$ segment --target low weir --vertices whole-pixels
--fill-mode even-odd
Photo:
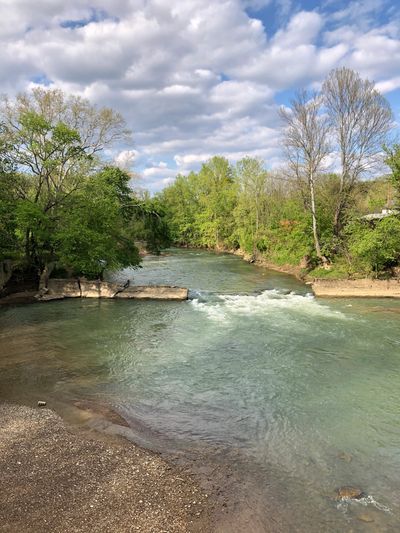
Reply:
[[[162,300],[183,301],[188,299],[188,289],[174,286],[156,285],[143,286],[127,285],[123,285],[102,281],[91,281],[80,279],[49,279],[47,288],[41,291],[36,297],[38,301],[48,301],[67,298],[105,298]]]

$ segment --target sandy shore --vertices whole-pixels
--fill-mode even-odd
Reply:
[[[48,409],[2,404],[0,408],[0,531],[5,532],[118,532],[208,532],[212,530],[212,507],[210,499],[185,469],[170,464],[154,453],[144,450],[125,440],[115,438],[108,440],[95,439],[77,432],[65,424],[60,417]]]

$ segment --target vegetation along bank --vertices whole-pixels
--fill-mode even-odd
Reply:
[[[400,249],[400,146],[391,139],[393,116],[389,104],[372,83],[346,67],[330,72],[319,93],[300,92],[292,101],[290,108],[281,108],[282,135],[286,164],[279,169],[267,170],[263,160],[247,156],[234,164],[219,155],[203,163],[199,171],[177,176],[174,182],[154,196],[136,189],[133,174],[112,165],[103,154],[115,144],[128,141],[130,134],[121,115],[107,108],[95,108],[84,99],[66,95],[59,90],[35,89],[14,99],[3,98],[0,107],[0,288],[3,295],[28,288],[46,288],[50,277],[102,279],[105,271],[140,266],[139,244],[156,253],[171,244],[235,251],[310,279],[396,278],[399,273]]]

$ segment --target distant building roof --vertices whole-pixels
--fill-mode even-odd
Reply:
[[[384,208],[381,213],[373,213],[362,216],[361,219],[370,221],[371,220],[379,220],[387,217],[391,215],[399,214],[400,212],[399,210],[393,209]]]

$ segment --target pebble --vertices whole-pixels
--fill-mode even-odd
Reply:
[[[343,452],[339,454],[339,458],[344,461],[348,463],[350,463],[352,460],[352,455],[346,452]]]
[[[360,499],[364,497],[365,497],[365,493],[360,489],[356,487],[352,486],[343,486],[337,489],[336,490],[337,498],[338,500],[343,499]]]
[[[357,516],[357,519],[363,522],[369,523],[374,522],[374,519],[369,515],[365,513],[364,513]]]

